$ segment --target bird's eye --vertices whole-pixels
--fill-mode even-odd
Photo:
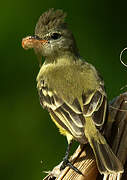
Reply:
[[[51,36],[51,38],[55,40],[60,38],[61,36],[61,34],[57,33],[53,33]]]

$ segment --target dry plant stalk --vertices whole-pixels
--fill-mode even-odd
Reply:
[[[59,170],[61,163],[52,170],[43,180],[103,180],[127,180],[127,136],[127,93],[124,93],[117,97],[110,103],[109,107],[108,122],[105,127],[104,133],[109,142],[111,146],[113,151],[123,164],[125,168],[124,167],[124,172],[121,176],[115,175],[111,175],[107,176],[105,175],[104,177],[100,175],[97,169],[95,158],[90,146],[87,144],[83,146],[79,146],[76,151],[72,156],[70,160],[74,166],[78,168],[82,173],[84,175],[80,175],[68,167],[61,171]]]

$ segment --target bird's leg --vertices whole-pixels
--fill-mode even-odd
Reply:
[[[62,170],[66,167],[69,162],[68,158],[69,160],[69,153],[71,148],[72,142],[72,141],[69,143],[68,144],[65,155],[63,159],[63,162],[60,168],[60,170]]]
[[[72,169],[79,174],[82,174],[82,172],[78,170],[75,166],[74,167],[68,159],[69,159],[69,153],[71,148],[72,142],[71,140],[70,144],[69,142],[67,148],[65,155],[63,159],[62,166],[61,164],[60,170],[62,170],[66,167],[68,166]]]

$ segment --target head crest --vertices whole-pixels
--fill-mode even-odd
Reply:
[[[36,25],[35,30],[35,34],[39,34],[41,32],[43,34],[45,33],[50,29],[63,25],[65,25],[65,24],[64,20],[66,16],[66,12],[65,14],[62,10],[54,10],[53,8],[51,9],[50,9],[42,14],[39,19]]]

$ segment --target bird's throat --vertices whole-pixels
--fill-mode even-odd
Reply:
[[[79,56],[76,56],[74,53],[70,52],[63,52],[65,53],[57,54],[52,54],[51,56],[45,57],[45,64],[54,63],[58,63],[62,62],[63,63],[64,61],[65,65],[67,63],[71,63],[78,60],[79,58]]]

